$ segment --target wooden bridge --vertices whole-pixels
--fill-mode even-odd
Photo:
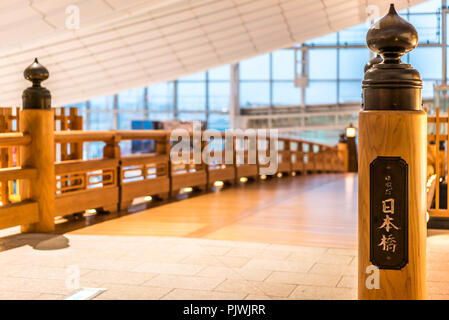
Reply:
[[[108,131],[82,131],[82,120],[78,115],[75,108],[54,110],[55,128],[60,129],[54,133],[55,150],[39,150],[39,152],[54,152],[57,160],[54,164],[54,208],[53,217],[65,216],[91,209],[107,211],[127,210],[135,198],[148,197],[164,199],[173,198],[182,190],[191,188],[206,192],[217,182],[230,185],[251,179],[257,182],[260,178],[259,171],[264,165],[261,158],[269,156],[269,137],[256,137],[257,147],[256,163],[249,164],[249,137],[241,134],[233,134],[232,164],[225,164],[219,161],[215,163],[195,162],[192,152],[188,163],[176,164],[169,158],[173,143],[170,139],[171,131],[157,130]],[[20,110],[4,109],[0,119],[0,123],[3,133],[0,133],[0,142],[2,165],[0,172],[1,193],[0,228],[6,228],[19,225],[27,225],[39,222],[39,206],[30,189],[40,174],[36,168],[28,166],[20,167],[22,150],[33,144],[33,136],[20,131]],[[344,149],[339,150],[337,146],[331,146],[290,138],[280,138],[277,154],[278,168],[276,175],[293,175],[300,174],[344,172],[345,156]],[[155,141],[157,150],[153,153],[126,155],[122,154],[120,147],[120,141]],[[103,142],[103,157],[99,159],[84,159],[83,154],[83,145],[92,142]],[[208,150],[211,140],[201,143],[201,152]],[[220,143],[224,147],[224,134]]]

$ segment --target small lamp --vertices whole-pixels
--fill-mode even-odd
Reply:
[[[349,138],[354,138],[356,135],[356,129],[353,125],[352,122],[346,129],[346,137]]]

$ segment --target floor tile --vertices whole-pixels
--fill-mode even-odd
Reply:
[[[341,288],[333,288],[317,286],[298,286],[293,292],[290,296],[290,298],[302,300],[352,300],[357,299],[357,289]]]
[[[267,282],[284,283],[290,284],[307,285],[334,287],[336,287],[341,277],[337,275],[315,274],[307,273],[283,272],[274,271],[265,281]]]
[[[170,288],[185,289],[208,290],[212,290],[225,280],[222,278],[213,278],[207,277],[187,276],[163,275],[159,275],[148,281],[143,286],[148,286]]]
[[[146,287],[140,286],[119,285],[115,284],[104,284],[103,288],[108,289],[96,297],[95,300],[153,300],[161,298],[173,289],[167,288],[144,286]]]
[[[247,267],[239,268],[217,267],[206,267],[195,275],[206,277],[223,277],[226,279],[242,279],[247,280],[262,281],[266,279],[272,272],[271,270],[254,269]]]
[[[295,287],[295,285],[283,284],[267,282],[262,282],[242,280],[226,280],[216,287],[215,291],[240,292],[250,294],[254,294],[271,296],[280,297],[288,297]]]
[[[157,273],[163,274],[182,275],[193,275],[199,272],[205,266],[189,264],[185,264],[161,263],[145,262],[132,269],[133,272]]]
[[[231,292],[233,293],[225,292],[209,291],[199,290],[175,289],[162,298],[164,300],[241,300],[245,298],[246,294],[244,293],[239,293]]]
[[[313,266],[313,262],[307,262],[285,261],[274,260],[262,259],[253,259],[247,263],[244,267],[255,269],[260,269],[278,271],[303,272],[307,272]]]
[[[236,256],[225,256],[203,255],[192,255],[180,261],[181,263],[190,264],[210,266],[215,266],[236,267],[241,267],[247,263],[250,259],[246,257]]]
[[[86,274],[81,277],[82,282],[86,281],[91,282],[95,281],[103,283],[123,284],[128,285],[140,285],[153,278],[158,274],[152,273],[133,272],[123,271],[98,270],[94,270]]]

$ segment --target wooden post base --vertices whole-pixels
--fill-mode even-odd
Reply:
[[[55,228],[54,219],[55,209],[54,205],[55,191],[54,144],[54,114],[53,110],[26,109],[22,111],[20,117],[20,128],[32,137],[32,142],[28,145],[21,148],[21,163],[22,167],[32,167],[37,169],[38,173],[38,177],[30,185],[30,192],[29,197],[38,203],[39,209],[39,222],[27,225],[21,225],[21,232],[53,232]]]
[[[377,299],[381,300],[392,299],[426,299],[426,195],[425,190],[426,180],[426,154],[427,122],[426,113],[422,111],[384,111],[371,110],[359,112],[359,187],[358,202],[359,207],[358,234],[358,299]],[[377,156],[394,157],[401,157],[408,165],[408,203],[408,263],[400,270],[379,269],[379,288],[368,288],[367,283],[368,277],[374,274],[367,269],[372,263],[370,259],[370,165]]]

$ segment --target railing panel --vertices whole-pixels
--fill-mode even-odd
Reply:
[[[428,126],[431,131],[427,137],[428,142],[427,171],[428,212],[430,216],[441,217],[449,217],[448,202],[449,204],[449,194],[447,189],[448,177],[448,161],[447,157],[448,143],[448,115],[441,116],[438,107],[435,111],[435,116],[428,116],[428,123],[435,124],[432,126]]]
[[[182,190],[186,188],[196,188],[205,191],[208,189],[207,170],[206,165],[202,159],[200,153],[200,159],[195,159],[195,155],[193,151],[191,151],[188,159],[180,163],[175,163],[172,158],[170,162],[171,190],[171,195],[175,196]],[[173,147],[179,143],[188,143],[184,141],[180,141],[172,144],[167,142],[167,151],[169,155]],[[204,143],[200,142],[200,148],[201,154],[204,147]],[[190,136],[191,140],[193,141],[193,135]]]
[[[230,159],[234,159],[234,153],[233,148],[226,149],[226,142],[224,134],[222,134],[220,139],[210,139],[204,143],[203,153],[206,152],[208,156],[208,162],[206,165],[208,186],[211,187],[218,181],[222,181],[228,185],[233,185],[235,182],[236,174],[235,170],[234,161],[230,164],[226,164],[226,157],[229,156],[225,152],[231,152]]]

